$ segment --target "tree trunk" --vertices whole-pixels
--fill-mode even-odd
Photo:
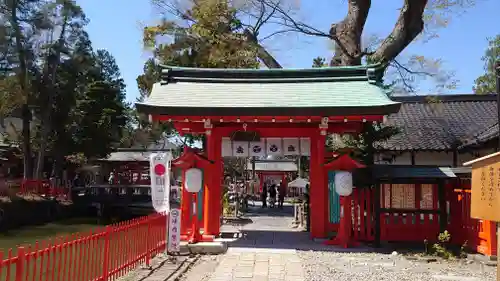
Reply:
[[[371,0],[348,0],[348,12],[345,18],[337,24],[333,24],[330,30],[330,35],[336,37],[338,40],[335,45],[335,53],[330,64],[333,66],[344,65],[349,66],[361,64],[362,53],[361,46],[361,38],[371,5]]]
[[[361,59],[365,54],[361,48],[361,38],[371,4],[371,0],[348,0],[348,15],[340,22],[331,26],[330,35],[336,38],[335,53],[330,64],[332,66],[345,65],[343,66],[361,65]],[[405,0],[398,19],[392,31],[382,43],[379,47],[370,57],[371,61],[386,64],[393,60],[422,32],[424,27],[423,14],[428,0]]]
[[[52,105],[54,104],[55,92],[54,86],[56,81],[56,74],[61,55],[61,51],[64,46],[65,34],[68,23],[68,17],[65,15],[61,29],[61,33],[55,46],[49,49],[49,53],[47,57],[47,63],[42,80],[44,85],[41,85],[42,93],[44,92],[47,99],[48,106],[43,110],[41,128],[40,148],[38,152],[36,167],[34,177],[37,179],[41,177],[45,161],[45,152],[47,145],[49,133],[52,127],[51,120],[53,112]]]
[[[32,115],[30,110],[28,104],[24,104],[22,107],[22,141],[24,169],[23,171],[24,179],[32,178],[33,174],[33,160],[31,148],[31,129],[30,122],[32,119]]]
[[[22,43],[24,40],[17,15],[18,1],[8,1],[7,7],[11,9],[11,14],[9,20],[14,31],[14,35],[16,42],[16,51],[18,56],[19,64],[18,82],[22,93],[24,96],[24,103],[22,107],[22,120],[23,126],[22,130],[23,146],[24,178],[27,179],[32,177],[33,173],[33,163],[31,147],[30,121],[32,117],[30,112],[29,103],[31,94],[29,86],[28,71],[26,63],[26,50]]]

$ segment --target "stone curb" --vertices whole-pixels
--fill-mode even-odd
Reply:
[[[182,263],[173,274],[166,278],[165,281],[178,281],[199,259],[201,257],[198,255],[199,256],[191,257],[189,258]]]

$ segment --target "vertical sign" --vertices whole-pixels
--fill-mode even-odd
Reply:
[[[167,252],[172,253],[176,253],[180,252],[180,213],[179,209],[172,209],[170,212],[169,220],[168,237]]]
[[[168,212],[170,208],[170,170],[171,152],[165,153],[153,153],[150,157],[150,168],[151,190],[152,203],[154,208],[156,212]]]

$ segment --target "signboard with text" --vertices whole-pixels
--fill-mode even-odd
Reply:
[[[180,252],[180,235],[181,237],[180,228],[180,220],[181,222],[180,214],[180,210],[178,209],[173,209],[170,211],[169,220],[168,235],[167,248],[167,252],[172,253],[176,253]]]
[[[471,198],[471,217],[474,218],[495,221],[500,221],[500,153],[495,153],[464,164],[467,165],[472,165]]]

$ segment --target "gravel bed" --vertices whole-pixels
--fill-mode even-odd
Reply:
[[[373,253],[345,253],[313,251],[300,251],[299,255],[302,259],[305,275],[307,281],[329,281],[333,280],[340,281],[348,280],[379,281],[437,281],[441,280],[456,281],[496,281],[496,267],[486,266],[479,263],[467,263],[464,261],[445,261],[429,263],[418,261],[410,261],[400,255],[393,255]]]

